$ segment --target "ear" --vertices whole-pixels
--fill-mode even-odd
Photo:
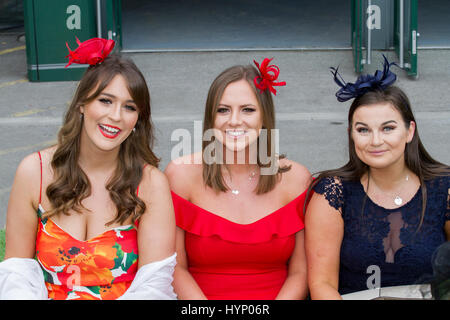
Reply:
[[[84,112],[84,105],[80,105],[79,108],[80,113],[83,114]]]
[[[411,142],[414,136],[415,131],[416,127],[416,123],[414,121],[410,121],[410,122],[407,135],[407,143]]]

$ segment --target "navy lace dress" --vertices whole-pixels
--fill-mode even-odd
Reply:
[[[422,209],[422,189],[421,187],[410,201],[398,208],[392,209],[383,208],[372,201],[366,194],[360,181],[343,181],[331,177],[322,179],[314,188],[315,193],[323,194],[331,206],[341,212],[344,223],[344,234],[341,247],[340,258],[339,292],[344,294],[368,289],[368,280],[371,285],[370,278],[378,269],[381,287],[416,284],[429,282],[433,274],[431,263],[432,254],[438,246],[446,241],[444,229],[444,224],[450,220],[450,177],[440,177],[425,182],[427,190],[427,205],[422,226],[418,231]]]

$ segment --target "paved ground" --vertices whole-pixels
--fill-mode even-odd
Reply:
[[[337,89],[327,68],[339,65],[345,79],[352,82],[356,77],[352,68],[352,51],[337,51],[285,51],[157,53],[125,54],[134,60],[143,72],[149,84],[152,100],[152,109],[157,141],[155,151],[162,158],[161,169],[170,161],[172,148],[179,142],[170,140],[175,129],[184,128],[193,132],[194,122],[201,120],[208,87],[218,73],[230,65],[251,63],[254,59],[261,61],[263,57],[274,57],[281,70],[280,79],[285,80],[288,85],[279,89],[275,101],[277,112],[277,124],[280,129],[280,152],[286,153],[288,157],[304,164],[313,172],[343,164],[346,158],[346,113],[350,103],[338,103],[333,95]],[[24,156],[54,143],[62,117],[76,87],[77,82],[57,82],[35,83],[28,82],[26,74],[27,63],[23,39],[17,39],[18,33],[0,33],[0,161],[0,227],[4,226],[8,198],[17,165]],[[409,79],[402,70],[398,70],[398,85],[408,93],[415,111],[422,140],[433,157],[450,164],[449,137],[450,139],[450,50],[419,50],[419,80]],[[371,65],[368,71],[373,72],[379,64]],[[382,61],[381,55],[374,54],[374,60]]]

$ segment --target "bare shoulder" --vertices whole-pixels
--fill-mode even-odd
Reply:
[[[164,171],[169,183],[171,189],[180,196],[189,198],[190,191],[194,185],[201,181],[202,177],[202,153],[198,152],[185,156],[179,158],[171,161],[167,166]]]
[[[167,178],[158,168],[153,166],[150,164],[144,167],[142,177],[137,190],[137,196],[149,206],[149,208],[153,208],[162,202],[171,202],[171,198],[169,184]]]
[[[178,174],[183,172],[187,169],[188,169],[192,170],[194,166],[199,167],[201,168],[202,164],[202,155],[201,151],[196,153],[190,154],[173,160],[168,164],[165,170],[166,174]]]
[[[287,180],[293,180],[297,182],[298,183],[303,181],[307,183],[311,182],[312,178],[310,171],[303,165],[299,163],[289,159],[285,158],[281,159],[280,160],[280,167],[290,167],[290,170],[285,173]]]
[[[51,162],[52,159],[54,154],[57,149],[57,146],[55,145],[53,146],[52,146],[42,150],[40,150],[40,153],[44,162],[44,160],[50,162]]]
[[[162,171],[155,167],[149,164],[143,170],[143,174],[141,182],[141,186],[147,190],[153,192],[157,191],[158,189],[163,190],[169,190],[169,186],[167,177]]]
[[[32,203],[33,207],[37,208],[39,201],[41,178],[41,163],[43,168],[48,164],[43,158],[42,151],[40,151],[40,156],[38,152],[32,153],[23,158],[17,167],[14,180],[14,184],[12,190],[12,195],[9,197],[15,196],[18,191],[25,202],[28,198],[28,202]],[[44,172],[44,168],[42,171]]]
[[[284,158],[280,160],[280,167],[290,167],[290,170],[282,174],[282,184],[289,190],[293,192],[298,195],[305,191],[308,187],[312,180],[311,174],[307,168],[303,165],[290,159]]]
[[[37,152],[30,154],[23,158],[19,164],[16,171],[16,177],[35,177],[33,176],[39,177],[40,175],[40,161],[39,156]]]
[[[16,178],[23,178],[29,181],[30,185],[34,185],[36,180],[38,184],[41,176],[41,164],[43,173],[44,175],[47,171],[47,169],[51,167],[51,161],[56,148],[57,147],[53,146],[30,154],[23,158],[19,164],[16,171]]]

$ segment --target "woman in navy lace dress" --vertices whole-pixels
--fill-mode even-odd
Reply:
[[[407,97],[401,89],[391,86],[397,77],[389,70],[390,64],[385,60],[384,70],[376,72],[374,76],[368,75],[360,76],[355,83],[345,83],[334,68],[335,81],[342,87],[336,94],[340,102],[355,98],[350,108],[348,116],[349,162],[339,169],[321,172],[310,188],[314,190],[305,218],[306,251],[308,262],[308,282],[312,299],[340,299],[343,294],[379,287],[416,284],[430,281],[433,274],[431,261],[433,253],[439,245],[450,239],[450,167],[434,160],[426,151],[420,140],[415,120]]]

